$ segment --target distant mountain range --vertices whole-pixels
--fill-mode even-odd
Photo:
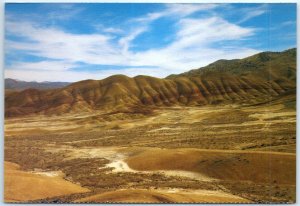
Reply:
[[[177,75],[172,75],[163,79],[146,76],[137,76],[133,78],[122,75],[115,75],[102,80],[88,80],[77,82],[61,88],[49,90],[28,89],[23,91],[7,93],[5,99],[5,115],[8,117],[32,114],[44,114],[48,115],[57,114],[63,114],[69,112],[92,112],[96,110],[110,111],[135,112],[144,112],[150,109],[177,105],[186,106],[194,106],[220,104],[253,104],[266,102],[283,95],[287,94],[296,96],[296,49],[291,49],[283,52],[264,52],[243,59],[229,60],[220,60],[201,68]]]
[[[31,82],[22,81],[9,78],[6,78],[5,81],[5,89],[12,90],[22,90],[31,88],[36,89],[51,89],[64,87],[70,84],[69,82]]]

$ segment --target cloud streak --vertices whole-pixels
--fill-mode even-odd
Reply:
[[[242,18],[238,21],[238,24],[240,24],[248,21],[249,20],[262,15],[266,13],[267,11],[268,13],[268,5],[266,4],[264,4],[255,8],[245,8],[240,10],[240,12],[244,14]]]
[[[9,35],[23,40],[19,41],[12,39],[6,39],[5,44],[5,52],[12,54],[17,51],[47,59],[39,62],[15,62],[6,67],[5,76],[7,77],[28,80],[51,81],[62,81],[61,77],[64,77],[63,81],[76,81],[84,79],[100,79],[117,73],[121,73],[130,76],[142,74],[160,77],[164,77],[173,73],[180,73],[191,69],[198,68],[219,59],[223,59],[242,58],[253,54],[260,51],[251,48],[238,46],[226,47],[226,42],[235,41],[240,41],[255,34],[255,28],[247,28],[230,22],[217,15],[206,17],[194,17],[193,14],[204,11],[212,11],[218,7],[218,5],[212,4],[167,4],[164,9],[157,12],[151,12],[140,17],[129,20],[131,29],[108,27],[98,31],[97,33],[75,34],[56,27],[46,27],[34,21],[22,21],[10,19],[6,21],[6,32]],[[176,29],[173,34],[175,40],[159,48],[151,48],[151,44],[147,50],[138,51],[132,50],[132,42],[139,36],[148,32],[151,27],[151,23],[161,18],[172,18],[175,22],[174,26]],[[125,68],[120,70],[108,69],[90,72],[84,71],[74,71],[73,68],[80,68],[81,63],[91,66],[111,65],[114,66],[122,66]],[[216,48],[213,44],[222,42],[225,42],[225,46]],[[259,13],[253,14],[248,13],[248,17],[242,21],[246,21]]]

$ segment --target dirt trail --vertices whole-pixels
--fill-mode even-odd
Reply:
[[[64,150],[68,159],[79,158],[104,158],[110,161],[105,167],[112,168],[112,172],[126,172],[154,174],[162,174],[166,176],[176,176],[210,182],[219,179],[233,180],[232,179],[259,181],[266,182],[266,181],[293,182],[295,170],[294,163],[295,157],[295,153],[289,153],[262,151],[228,150],[195,149],[191,148],[177,149],[167,149],[135,147],[95,147],[74,148],[70,146],[64,147],[57,147],[47,150],[53,152],[58,152]],[[269,176],[259,172],[264,173],[271,170],[277,172]],[[288,166],[292,170],[286,171],[280,167]],[[252,170],[253,167],[257,167],[257,172]],[[269,161],[275,162],[271,166]],[[218,172],[222,168],[222,174]],[[283,179],[286,174],[287,178]],[[239,173],[246,173],[243,175]]]
[[[214,181],[214,179],[207,176],[199,173],[186,171],[180,170],[173,170],[175,171],[170,170],[166,170],[146,171],[141,171],[135,170],[129,167],[127,163],[126,163],[124,159],[120,160],[116,160],[106,165],[106,167],[108,167],[113,168],[112,172],[131,172],[136,173],[155,174],[161,174],[163,175],[172,177],[173,176],[178,177],[182,177],[203,181],[209,182]]]
[[[196,172],[180,170],[168,170],[146,171],[141,171],[135,170],[129,167],[126,160],[129,156],[130,151],[136,150],[137,148],[115,147],[103,147],[93,148],[89,147],[83,148],[74,148],[70,146],[66,146],[64,147],[48,148],[48,151],[54,152],[58,152],[64,150],[67,155],[67,159],[80,158],[104,158],[110,161],[105,167],[108,168],[112,168],[112,172],[127,172],[151,174],[162,174],[166,176],[177,176],[182,177],[189,178],[201,181],[214,181],[214,179],[202,174]],[[137,149],[142,151],[147,150],[147,148],[140,148]],[[100,167],[100,169],[104,167]]]

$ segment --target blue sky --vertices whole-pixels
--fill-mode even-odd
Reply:
[[[291,48],[296,47],[296,4],[186,4],[106,3],[83,4],[43,3],[11,3],[5,5],[5,77],[29,81],[77,81],[85,79],[101,79],[116,74],[124,74],[128,76],[145,75],[164,77],[170,74],[180,73],[207,65],[219,59],[228,59],[243,58],[262,51],[280,51]]]

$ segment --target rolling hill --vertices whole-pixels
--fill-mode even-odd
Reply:
[[[201,68],[177,75],[171,75],[163,79],[142,75],[131,78],[123,75],[114,75],[102,80],[86,80],[74,83],[64,87],[49,90],[27,89],[23,91],[7,93],[5,97],[5,113],[6,117],[11,117],[23,115],[36,114],[56,115],[71,112],[91,112],[97,110],[131,112],[144,112],[152,108],[172,106],[174,105],[189,106],[195,106],[211,104],[252,104],[266,102],[286,94],[295,94],[296,88],[296,49],[290,49],[282,52],[264,52],[243,59],[227,60],[220,60]]]
[[[70,84],[69,82],[30,82],[17,80],[9,78],[6,78],[5,81],[5,89],[8,90],[22,90],[31,88],[38,89],[48,89],[59,88],[64,87]]]

